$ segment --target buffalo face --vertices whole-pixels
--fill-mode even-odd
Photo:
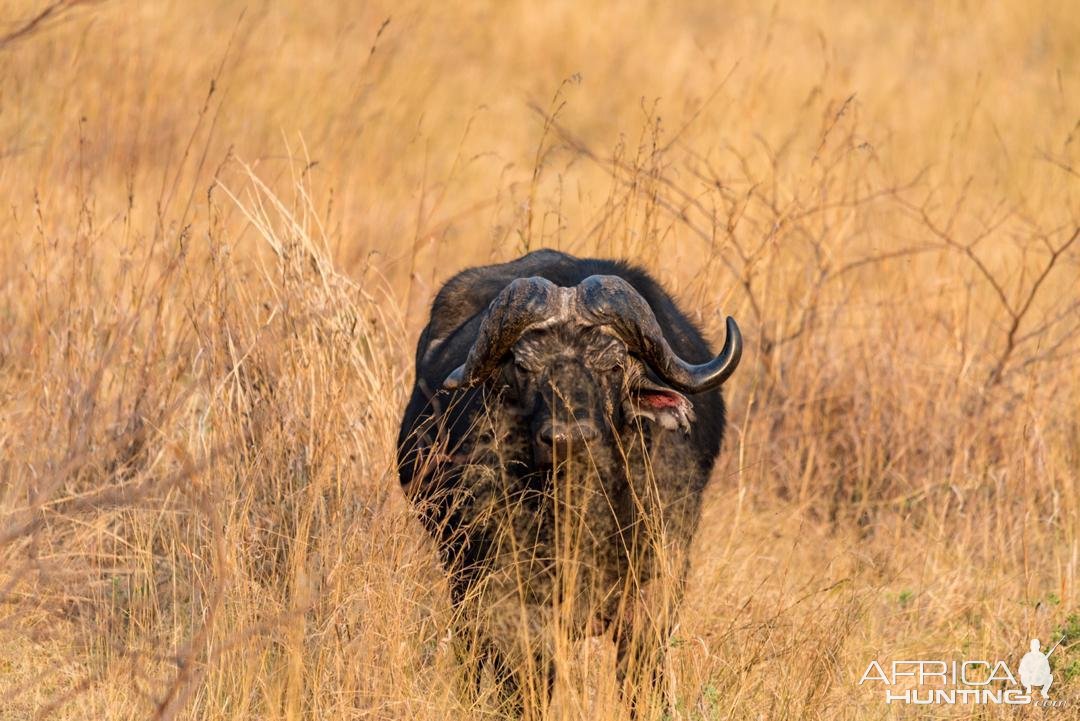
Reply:
[[[645,365],[631,354],[623,341],[604,328],[586,327],[572,321],[547,328],[529,330],[513,345],[502,369],[508,401],[528,419],[535,462],[544,467],[578,454],[587,453],[592,442],[601,439],[606,448],[615,437],[633,428],[636,419],[644,418],[668,429],[688,430],[693,417],[691,402],[681,393],[649,379]]]
[[[545,466],[570,455],[575,448],[585,450],[589,441],[618,435],[640,417],[666,428],[688,431],[693,418],[692,403],[683,393],[697,393],[719,387],[735,369],[741,356],[741,335],[733,320],[728,318],[726,343],[720,354],[706,363],[691,364],[674,354],[648,303],[624,280],[616,276],[590,276],[574,287],[560,287],[540,277],[515,279],[489,304],[465,362],[443,381],[446,388],[477,386],[501,372],[509,390],[511,403],[530,420],[535,460]]]

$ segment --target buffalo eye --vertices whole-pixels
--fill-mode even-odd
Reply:
[[[540,366],[536,354],[531,347],[526,346],[516,349],[511,356],[511,365],[517,373],[527,375],[539,372]]]
[[[625,352],[620,344],[613,343],[595,352],[588,355],[587,365],[593,370],[599,372],[608,372],[624,366],[624,360]]]
[[[621,365],[620,360],[615,358],[604,357],[593,361],[588,364],[591,369],[598,372],[608,372],[616,369]]]

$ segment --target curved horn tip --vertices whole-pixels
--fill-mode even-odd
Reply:
[[[732,316],[726,316],[726,333],[728,338],[732,338],[734,342],[741,351],[742,343],[742,339],[741,332],[735,320]]]
[[[729,377],[734,373],[740,362],[743,348],[741,333],[736,322],[729,315],[726,319],[726,336],[724,345],[719,354],[710,362],[688,368],[693,380],[688,385],[694,393],[720,388]]]
[[[725,349],[730,345],[730,362],[732,372],[741,360],[743,346],[743,339],[738,325],[733,317],[727,315],[726,320],[726,328]]]
[[[461,365],[451,372],[442,383],[442,387],[445,389],[452,390],[461,387],[463,383],[465,371],[465,366]]]

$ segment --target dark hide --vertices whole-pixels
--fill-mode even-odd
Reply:
[[[508,263],[464,270],[445,284],[436,297],[416,351],[416,383],[404,414],[398,443],[400,480],[425,526],[438,544],[460,615],[459,636],[471,643],[468,659],[486,659],[514,697],[518,669],[528,666],[548,674],[551,621],[557,613],[572,636],[584,636],[611,630],[619,647],[621,672],[655,668],[672,627],[687,563],[686,552],[698,524],[701,496],[719,451],[724,429],[724,406],[720,390],[685,395],[667,385],[609,329],[578,321],[515,330],[512,351],[488,364],[492,368],[477,385],[446,389],[443,382],[466,361],[489,306],[515,279],[542,278],[561,288],[573,288],[590,276],[617,276],[630,284],[650,307],[670,347],[682,360],[699,365],[714,357],[698,329],[648,273],[621,262],[578,258],[545,249]],[[661,592],[650,590],[650,582],[659,579]],[[566,557],[566,538],[574,550]]]

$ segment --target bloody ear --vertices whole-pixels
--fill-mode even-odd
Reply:
[[[681,429],[684,433],[689,433],[690,427],[695,418],[691,401],[684,395],[668,387],[646,381],[630,392],[627,404],[631,416],[647,418],[667,430]]]

